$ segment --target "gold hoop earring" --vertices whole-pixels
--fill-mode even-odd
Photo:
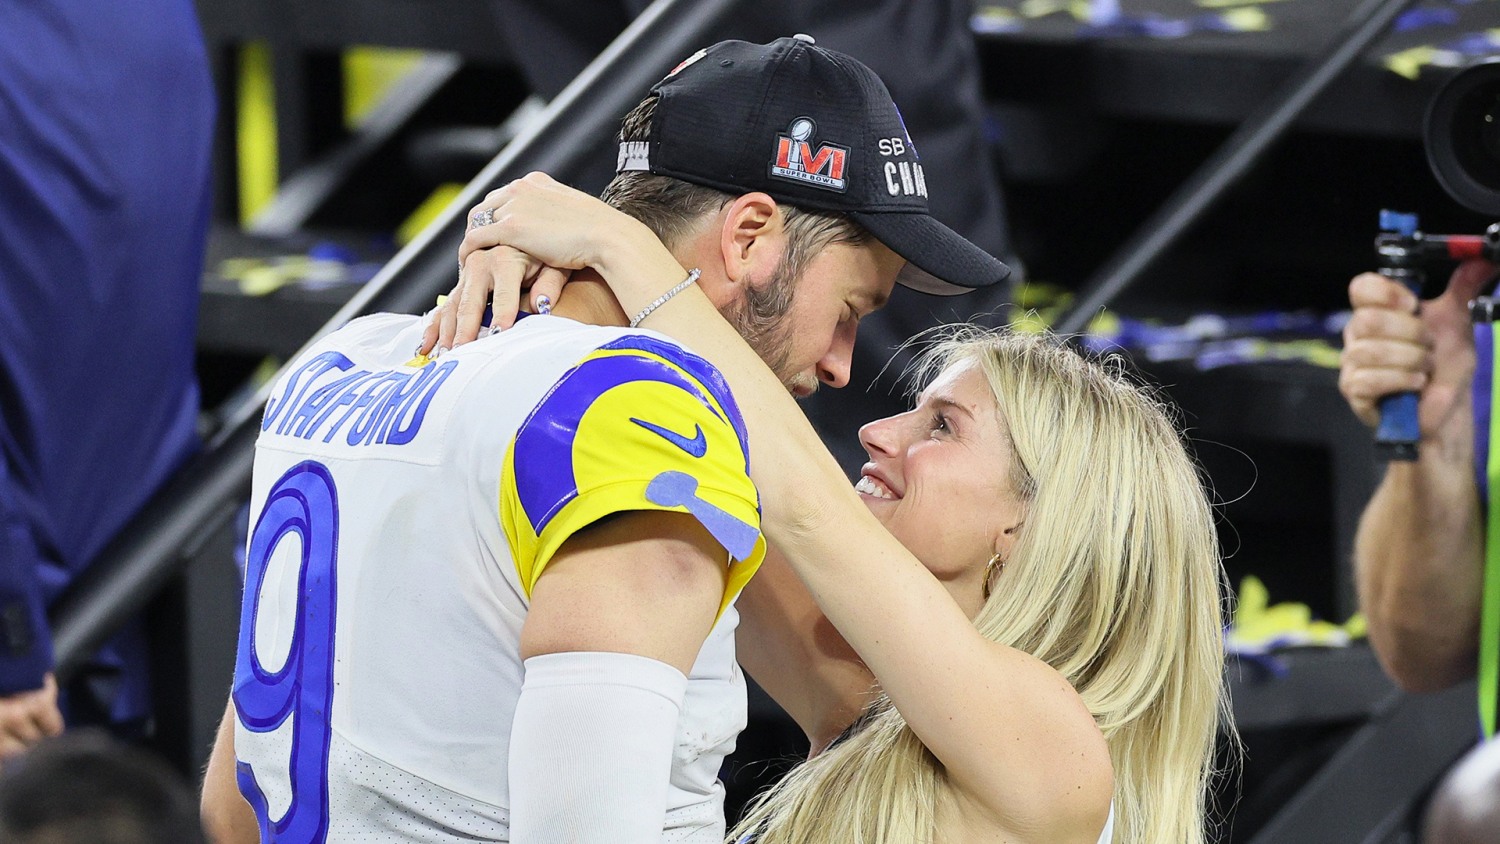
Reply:
[[[990,598],[992,589],[991,584],[993,577],[998,573],[1003,572],[1006,562],[1000,553],[996,553],[988,562],[985,571],[983,583],[983,596],[986,601]]]

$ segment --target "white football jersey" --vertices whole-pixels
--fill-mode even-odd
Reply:
[[[573,532],[617,511],[652,509],[692,512],[729,552],[730,580],[721,615],[692,668],[679,724],[663,840],[722,842],[724,823],[719,767],[746,721],[745,683],[733,657],[734,598],[764,556],[743,424],[719,373],[663,336],[539,315],[431,361],[411,358],[423,328],[416,316],[377,315],[352,322],[306,351],[275,385],[265,410],[255,458],[247,568],[233,700],[239,785],[259,817],[264,842],[508,841],[508,737],[523,677],[518,643],[531,587],[555,551]]]

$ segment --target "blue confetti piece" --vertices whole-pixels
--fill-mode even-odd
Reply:
[[[1500,50],[1500,39],[1488,33],[1472,33],[1441,45],[1440,49],[1468,56],[1487,56]]]
[[[351,249],[341,244],[330,241],[320,241],[312,246],[307,253],[308,257],[317,260],[325,260],[348,264],[353,264],[359,261],[358,255]]]
[[[1025,27],[1022,20],[1013,16],[997,14],[986,14],[981,12],[974,15],[970,18],[970,29],[977,34],[984,35],[1012,33],[1022,31]]]
[[[1285,661],[1269,653],[1256,653],[1240,651],[1235,654],[1243,665],[1255,669],[1263,678],[1276,679],[1283,679],[1290,675],[1290,667]]]
[[[1393,26],[1394,32],[1406,32],[1433,26],[1452,25],[1459,23],[1459,17],[1457,9],[1424,7],[1409,10],[1398,17]]]

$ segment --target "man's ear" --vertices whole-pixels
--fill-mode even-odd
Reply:
[[[719,246],[727,281],[734,287],[752,284],[771,277],[782,259],[786,245],[786,237],[783,212],[777,202],[765,193],[755,192],[739,196],[726,205],[720,219]]]

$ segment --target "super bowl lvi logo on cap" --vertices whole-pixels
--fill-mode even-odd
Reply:
[[[793,120],[784,134],[778,135],[776,154],[770,168],[770,176],[793,180],[825,189],[842,192],[848,187],[845,175],[849,148],[832,143],[822,144],[814,152],[810,142],[816,130],[816,124],[810,117],[799,117]]]

